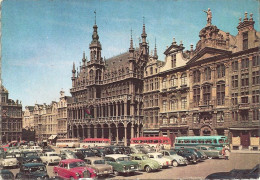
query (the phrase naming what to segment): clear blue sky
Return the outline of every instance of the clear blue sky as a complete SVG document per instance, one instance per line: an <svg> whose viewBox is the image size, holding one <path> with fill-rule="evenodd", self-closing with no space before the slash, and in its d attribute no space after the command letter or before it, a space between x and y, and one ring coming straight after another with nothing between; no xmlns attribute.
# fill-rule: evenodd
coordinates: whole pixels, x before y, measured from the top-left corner
<svg viewBox="0 0 260 180"><path fill-rule="evenodd" d="M45 103L50 104L52 100L59 100L59 93L61 89L65 90L66 95L70 95L69 90L71 87L71 73L73 61L78 67L84 50L89 58L89 44L91 40L94 21L94 11L96 8L98 31L103 50L101 55L107 58L127 51L129 47L130 29L133 28L133 34L134 44L138 44L138 38L142 32L143 15L144 16L150 49L154 48L154 39L157 39L158 54L160 60L164 60L163 52L171 43L174 36L178 43L182 40L185 47L189 49L191 44L195 44L199 39L198 35L200 30L206 25L206 14L202 11L211 8L213 17L211 22L222 30L230 33L236 36L239 17L244 17L244 12L254 13L255 27L259 32L259 17L258 13L259 3L257 0L180 0L107 0L100 1L96 0L37 0L4 0L2 3L2 73L3 85L8 89L10 98L15 100L18 99L22 101L23 106L30 105L37 103Z"/></svg>

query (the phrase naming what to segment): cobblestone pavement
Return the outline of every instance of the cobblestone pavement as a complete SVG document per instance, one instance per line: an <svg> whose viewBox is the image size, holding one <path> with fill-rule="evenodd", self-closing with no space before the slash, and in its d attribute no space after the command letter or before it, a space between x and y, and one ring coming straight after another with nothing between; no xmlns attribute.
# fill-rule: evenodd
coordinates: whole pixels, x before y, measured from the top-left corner
<svg viewBox="0 0 260 180"><path fill-rule="evenodd" d="M170 167L166 169L163 169L157 172L148 173L144 172L138 172L132 176L126 176L122 175L116 176L111 175L108 179L175 179L179 178L190 179L204 179L208 175L212 173L218 172L229 171L233 169L252 169L255 165L259 163L259 154L255 153L231 153L230 160L218 159L208 159L203 162L199 162L199 163L186 166L174 167ZM54 176L53 171L53 165L47 167L47 170L50 177ZM20 169L10 169L15 175Z"/></svg>

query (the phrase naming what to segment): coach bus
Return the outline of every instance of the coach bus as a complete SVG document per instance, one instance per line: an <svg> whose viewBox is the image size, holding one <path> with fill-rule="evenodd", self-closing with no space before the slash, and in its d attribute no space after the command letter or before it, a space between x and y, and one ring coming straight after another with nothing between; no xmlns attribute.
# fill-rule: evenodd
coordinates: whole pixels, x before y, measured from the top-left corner
<svg viewBox="0 0 260 180"><path fill-rule="evenodd" d="M111 141L110 139L102 138L88 138L84 139L80 144L80 147L84 147L82 148L88 147L103 146L107 146L111 145Z"/></svg>
<svg viewBox="0 0 260 180"><path fill-rule="evenodd" d="M67 147L76 148L80 147L79 139L75 138L66 138L64 139L57 139L56 143L56 147L63 147L61 148Z"/></svg>
<svg viewBox="0 0 260 180"><path fill-rule="evenodd" d="M165 149L170 149L171 145L171 141L169 137L137 137L135 138L131 138L130 142L130 146L133 146L142 144L146 144L152 146L150 147L155 147L159 144L164 146Z"/></svg>
<svg viewBox="0 0 260 180"><path fill-rule="evenodd" d="M186 136L182 137L176 137L175 142L175 148L185 147L189 146L190 147L194 147L200 145L205 145L214 146L216 149L221 150L222 150L223 146L228 145L229 145L228 140L229 139L225 136Z"/></svg>

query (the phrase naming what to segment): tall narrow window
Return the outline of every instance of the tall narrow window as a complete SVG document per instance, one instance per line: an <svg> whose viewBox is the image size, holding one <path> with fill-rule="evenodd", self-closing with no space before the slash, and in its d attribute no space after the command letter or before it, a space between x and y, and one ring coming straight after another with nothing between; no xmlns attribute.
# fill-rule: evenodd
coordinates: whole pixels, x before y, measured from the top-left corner
<svg viewBox="0 0 260 180"><path fill-rule="evenodd" d="M220 105L224 105L225 99L225 84L218 84L217 87L217 104Z"/></svg>
<svg viewBox="0 0 260 180"><path fill-rule="evenodd" d="M150 73L152 76L153 72L153 67L150 67Z"/></svg>
<svg viewBox="0 0 260 180"><path fill-rule="evenodd" d="M233 71L237 71L238 69L238 61L236 60L237 61L233 61L232 64L232 69Z"/></svg>
<svg viewBox="0 0 260 180"><path fill-rule="evenodd" d="M165 89L166 87L166 78L163 78L162 84L162 88Z"/></svg>
<svg viewBox="0 0 260 180"><path fill-rule="evenodd" d="M204 105L209 105L210 104L211 96L211 89L210 85L207 85L203 87L203 99Z"/></svg>
<svg viewBox="0 0 260 180"><path fill-rule="evenodd" d="M187 74L185 73L184 72L181 76L181 85L186 85L187 83Z"/></svg>
<svg viewBox="0 0 260 180"><path fill-rule="evenodd" d="M241 92L241 103L245 103L243 104L248 103L248 98L249 92L248 91L245 91Z"/></svg>
<svg viewBox="0 0 260 180"><path fill-rule="evenodd" d="M196 87L194 88L193 89L193 97L194 107L198 107L200 99L200 87Z"/></svg>
<svg viewBox="0 0 260 180"><path fill-rule="evenodd" d="M205 68L204 74L205 80L211 80L211 71L210 67L206 67L208 68Z"/></svg>
<svg viewBox="0 0 260 180"><path fill-rule="evenodd" d="M173 75L172 77L171 75L171 80L170 81L171 87L173 87L177 86L177 79L175 75Z"/></svg>
<svg viewBox="0 0 260 180"><path fill-rule="evenodd" d="M171 56L172 60L171 58L171 64L172 68L176 67L176 54L175 54Z"/></svg>
<svg viewBox="0 0 260 180"><path fill-rule="evenodd" d="M168 124L168 121L166 117L163 117L163 123L164 125Z"/></svg>
<svg viewBox="0 0 260 180"><path fill-rule="evenodd" d="M167 110L167 101L165 100L163 100L163 111L166 112Z"/></svg>
<svg viewBox="0 0 260 180"><path fill-rule="evenodd" d="M193 82L195 83L200 82L200 76L201 74L199 70L195 70L193 73L193 79L194 77Z"/></svg>
<svg viewBox="0 0 260 180"><path fill-rule="evenodd" d="M155 89L159 89L159 83L158 78L155 78Z"/></svg>
<svg viewBox="0 0 260 180"><path fill-rule="evenodd" d="M260 75L259 71L254 71L252 74L252 81L253 79L252 84L255 85L260 84Z"/></svg>
<svg viewBox="0 0 260 180"><path fill-rule="evenodd" d="M217 74L218 78L226 77L225 76L225 65L223 64L221 64L217 66Z"/></svg>
<svg viewBox="0 0 260 180"><path fill-rule="evenodd" d="M260 114L259 109L254 109L253 112L253 121L259 121L259 112Z"/></svg>
<svg viewBox="0 0 260 180"><path fill-rule="evenodd" d="M249 86L249 74L247 73L243 73L245 74L241 74L241 84L242 88L244 86Z"/></svg>
<svg viewBox="0 0 260 180"><path fill-rule="evenodd" d="M218 113L217 111L217 122L224 122L224 112L223 111L219 111Z"/></svg>
<svg viewBox="0 0 260 180"><path fill-rule="evenodd" d="M247 50L248 48L248 32L244 32L243 35L243 50Z"/></svg>
<svg viewBox="0 0 260 180"><path fill-rule="evenodd" d="M253 91L252 92L252 103L259 103L260 90L255 90Z"/></svg>
<svg viewBox="0 0 260 180"><path fill-rule="evenodd" d="M233 92L231 101L232 105L237 105L238 103L238 93L234 93Z"/></svg>
<svg viewBox="0 0 260 180"><path fill-rule="evenodd" d="M232 114L232 119L233 121L237 121L238 119L238 112L237 111L233 111Z"/></svg>
<svg viewBox="0 0 260 180"><path fill-rule="evenodd" d="M258 56L254 56L253 59L253 67L258 66L260 65L260 57Z"/></svg>
<svg viewBox="0 0 260 180"><path fill-rule="evenodd" d="M244 69L249 68L249 60L247 57L246 59L242 59L241 64L241 68Z"/></svg>
<svg viewBox="0 0 260 180"><path fill-rule="evenodd" d="M232 75L232 88L237 88L238 86L238 75L234 75L233 77Z"/></svg>
<svg viewBox="0 0 260 180"><path fill-rule="evenodd" d="M185 97L181 98L181 107L182 109L186 109L187 107L187 99L188 98Z"/></svg>

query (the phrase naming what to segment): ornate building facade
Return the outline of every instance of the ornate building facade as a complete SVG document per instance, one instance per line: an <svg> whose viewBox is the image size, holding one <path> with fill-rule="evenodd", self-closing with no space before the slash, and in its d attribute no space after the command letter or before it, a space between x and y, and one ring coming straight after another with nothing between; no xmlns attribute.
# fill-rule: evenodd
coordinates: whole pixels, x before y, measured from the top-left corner
<svg viewBox="0 0 260 180"><path fill-rule="evenodd" d="M15 101L11 99L9 99L9 94L7 89L3 86L1 86L1 99L2 115L1 113L2 119L2 125L1 123L2 131L2 138L1 140L3 143L13 141L20 141L22 137L22 103L17 100Z"/></svg>
<svg viewBox="0 0 260 180"><path fill-rule="evenodd" d="M254 142L259 147L259 138L256 143L253 137L259 137L259 97L260 82L259 75L260 69L259 46L259 41L260 33L254 29L254 22L252 13L248 19L246 12L243 21L241 19L237 27L238 35L234 36L217 28L217 26L211 24L211 16L206 26L199 33L200 40L198 41L194 50L192 44L190 50L185 51L181 42L178 46L174 39L170 47L165 50L166 60L160 64L156 57L149 58L145 72L144 79L144 107L145 119L144 134L147 136L155 136L164 135L174 139L175 136L196 135L224 135L235 138L239 136L240 147L246 147L253 146Z"/></svg>
<svg viewBox="0 0 260 180"><path fill-rule="evenodd" d="M143 79L144 69L148 60L149 50L148 44L146 40L147 35L145 29L145 25L143 25L142 40L139 44L139 48L135 49L133 46L133 41L131 36L129 51L125 53L106 60L101 56L102 47L100 42L96 23L93 27L92 41L89 46L90 51L89 62L83 53L82 65L79 67L79 71L76 72L74 63L73 65L72 76L72 86L71 91L73 102L68 105L68 129L69 137L76 137L81 138L92 137L109 138L116 142L123 141L125 145L131 137L142 136L143 120L143 105L142 101L143 89Z"/></svg>

